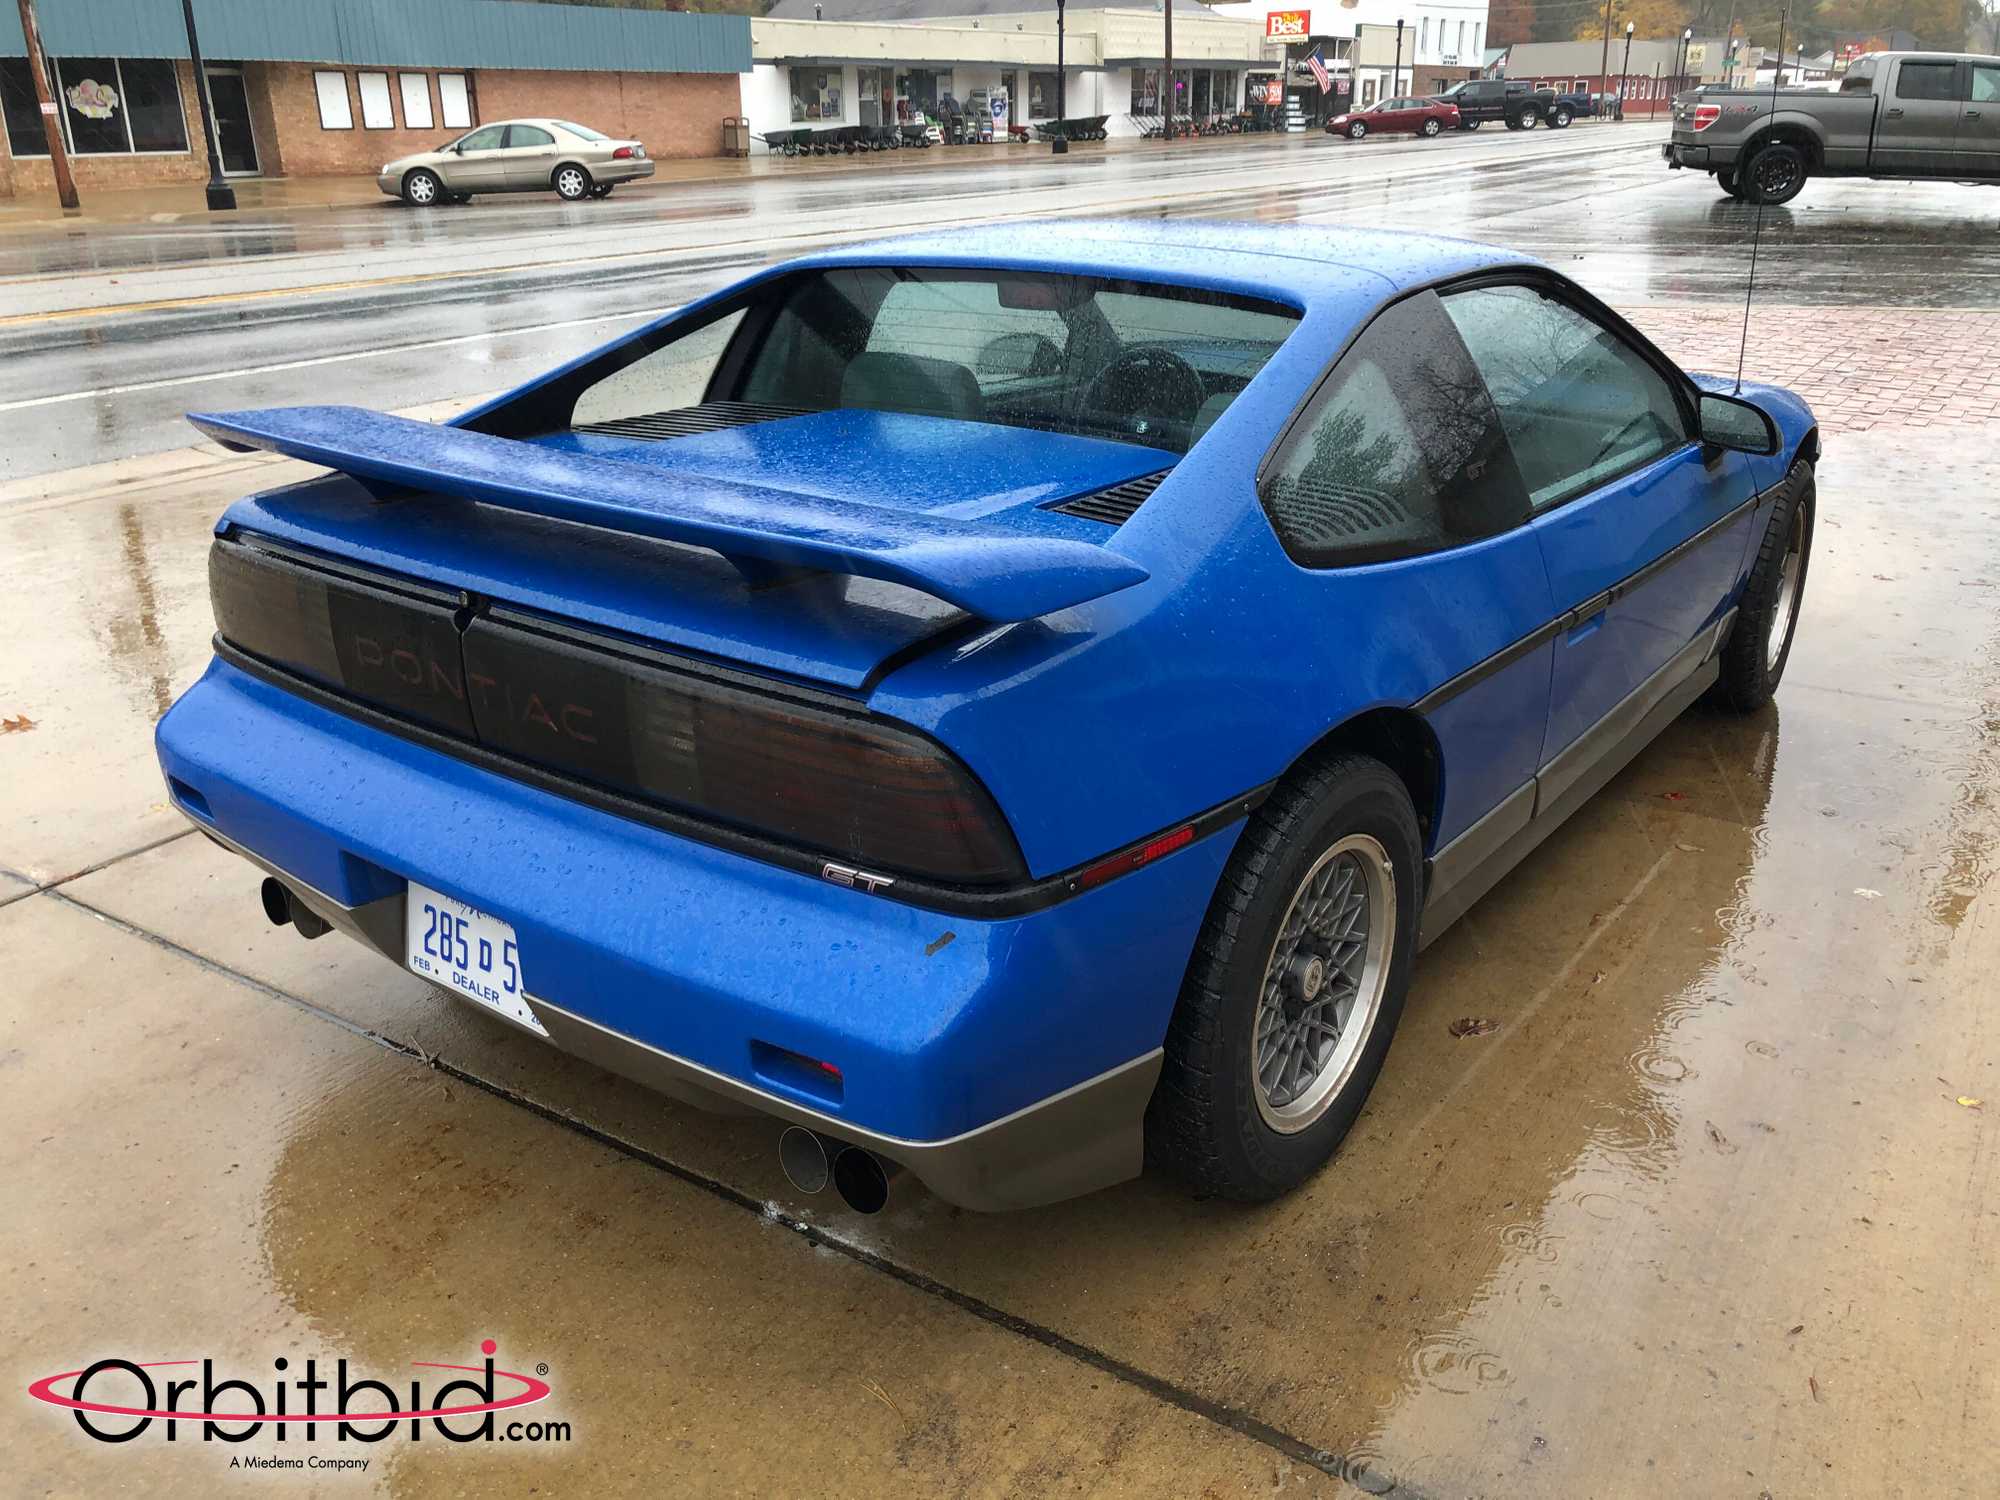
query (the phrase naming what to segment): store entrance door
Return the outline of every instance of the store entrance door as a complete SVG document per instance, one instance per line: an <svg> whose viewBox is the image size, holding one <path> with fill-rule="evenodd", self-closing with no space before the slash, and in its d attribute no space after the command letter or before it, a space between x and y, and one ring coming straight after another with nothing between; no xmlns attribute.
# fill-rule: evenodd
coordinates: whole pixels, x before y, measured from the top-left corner
<svg viewBox="0 0 2000 1500"><path fill-rule="evenodd" d="M217 139L217 147L225 174L232 176L253 176L258 174L259 165L243 73L240 69L213 67L206 70L208 90Z"/></svg>

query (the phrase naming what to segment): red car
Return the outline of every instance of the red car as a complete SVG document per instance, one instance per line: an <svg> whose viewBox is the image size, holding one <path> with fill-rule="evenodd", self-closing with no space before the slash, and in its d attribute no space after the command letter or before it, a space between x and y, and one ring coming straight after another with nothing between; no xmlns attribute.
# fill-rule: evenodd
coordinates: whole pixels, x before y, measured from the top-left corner
<svg viewBox="0 0 2000 1500"><path fill-rule="evenodd" d="M1458 106L1434 98L1404 97L1383 100L1363 110L1337 116L1327 121L1326 132L1359 140L1371 133L1411 133L1426 137L1437 137L1443 130L1458 128L1460 121Z"/></svg>

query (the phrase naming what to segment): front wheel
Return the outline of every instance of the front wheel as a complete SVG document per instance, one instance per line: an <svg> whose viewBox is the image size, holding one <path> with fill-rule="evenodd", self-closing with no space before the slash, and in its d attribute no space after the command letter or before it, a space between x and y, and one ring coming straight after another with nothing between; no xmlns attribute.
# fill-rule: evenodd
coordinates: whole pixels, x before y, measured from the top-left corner
<svg viewBox="0 0 2000 1500"><path fill-rule="evenodd" d="M1785 493L1775 507L1741 599L1730 638L1721 655L1719 676L1709 696L1720 706L1741 713L1754 712L1770 700L1782 677L1794 637L1810 558L1816 511L1816 483L1812 466L1801 459L1784 482Z"/></svg>
<svg viewBox="0 0 2000 1500"><path fill-rule="evenodd" d="M429 206L438 202L444 194L444 187L440 178L430 170L419 168L407 174L402 185L402 197L413 206Z"/></svg>
<svg viewBox="0 0 2000 1500"><path fill-rule="evenodd" d="M1463 131L1470 132L1477 131L1483 122L1478 120L1473 120L1469 121L1462 121L1457 128Z"/></svg>
<svg viewBox="0 0 2000 1500"><path fill-rule="evenodd" d="M1550 118L1551 128L1560 129L1566 128L1571 124L1573 116L1567 108L1557 108Z"/></svg>
<svg viewBox="0 0 2000 1500"><path fill-rule="evenodd" d="M1434 118L1429 118L1422 123L1420 134L1426 138L1433 138L1439 135L1442 129L1441 122Z"/></svg>
<svg viewBox="0 0 2000 1500"><path fill-rule="evenodd" d="M1363 139L1367 133L1368 128L1364 122L1354 121L1348 126L1347 133L1349 138L1357 141Z"/></svg>
<svg viewBox="0 0 2000 1500"><path fill-rule="evenodd" d="M1421 893L1421 841L1415 812L1403 781L1378 760L1338 754L1290 777L1250 820L1218 884L1168 1029L1162 1072L1146 1117L1147 1159L1201 1195L1255 1201L1276 1197L1301 1183L1324 1163L1352 1127L1380 1070L1401 1012L1415 953Z"/></svg>
<svg viewBox="0 0 2000 1500"><path fill-rule="evenodd" d="M1801 148L1784 142L1776 142L1762 147L1750 161L1744 174L1745 196L1748 201L1774 205L1782 204L1797 196L1808 176L1808 162Z"/></svg>
<svg viewBox="0 0 2000 1500"><path fill-rule="evenodd" d="M593 184L589 173L579 165L567 164L557 169L553 178L553 186L559 197L568 202L578 202L591 195Z"/></svg>

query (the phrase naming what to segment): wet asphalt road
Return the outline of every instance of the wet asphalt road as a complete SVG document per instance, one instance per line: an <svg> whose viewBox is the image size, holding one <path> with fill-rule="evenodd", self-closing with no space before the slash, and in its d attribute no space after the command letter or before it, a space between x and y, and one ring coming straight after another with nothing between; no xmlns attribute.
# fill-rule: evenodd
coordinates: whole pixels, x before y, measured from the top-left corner
<svg viewBox="0 0 2000 1500"><path fill-rule="evenodd" d="M574 208L544 196L482 199L469 207L413 212L382 198L332 210L285 210L0 237L0 472L18 476L184 445L184 412L332 400L388 408L497 391L761 264L830 241L931 226L1053 214L1181 215L1409 226L1500 242L1546 258L1621 307L1734 301L1743 295L1752 212L1721 197L1701 174L1667 172L1656 153L1664 128L1636 122L1520 136L1490 129L1437 142L1259 138L1115 152L1080 150L1064 160L1024 147L971 163L949 152L825 163L774 163L743 180L661 184ZM2000 306L2000 258L1992 230L2000 196L1952 186L1816 182L1792 206L1767 212L1758 279L1773 305Z"/></svg>
<svg viewBox="0 0 2000 1500"><path fill-rule="evenodd" d="M216 271L206 226L136 226L75 239L0 235L11 268L112 267L44 292L41 336L104 335L29 357L60 387L186 381L2 413L0 641L0 1183L0 1314L16 1396L0 1402L0 1450L21 1493L214 1493L247 1479L228 1460L302 1445L90 1441L22 1388L95 1357L216 1358L224 1374L311 1354L392 1378L422 1359L546 1369L560 1444L375 1444L366 1472L275 1476L289 1494L1214 1495L1917 1497L1990 1494L2000 1466L2000 1034L1992 1001L2000 965L2000 401L1983 382L1999 327L1976 191L1828 183L1770 227L1804 236L1758 330L1770 370L1811 391L1827 429L1818 529L1794 654L1776 703L1747 719L1691 710L1422 959L1382 1082L1337 1159L1296 1195L1260 1208L1190 1202L1153 1178L1033 1213L982 1219L903 1187L873 1220L784 1184L769 1122L698 1115L485 1020L337 936L309 944L264 922L250 868L194 835L162 798L150 730L208 660L207 528L234 496L304 475L303 466L182 447L181 408L331 398L395 406L495 387L620 323L528 333L522 323L683 299L723 270L559 270L516 303L455 294L451 258L570 231L567 210L533 202L483 204L436 239L371 250L366 236L428 231L391 208L320 213L311 246ZM1421 174L1401 147L1331 156L1383 219L1432 223L1446 200L1493 215L1472 232L1587 258L1585 277L1690 356L1727 358L1736 325L1711 269L1742 249L1700 182L1576 130L1558 142L1489 135L1435 149ZM700 192L953 208L972 172L931 162L910 178L838 173ZM657 204L618 199L591 254L659 256ZM230 302L98 319L45 316L131 287L146 297L230 295ZM242 282L430 274L418 285L244 299ZM714 249L719 224L680 223L683 256L781 253L777 242ZM402 317L461 343L377 354ZM1704 224L1707 256L1665 253ZM55 445L41 470L19 466L32 439Z"/></svg>

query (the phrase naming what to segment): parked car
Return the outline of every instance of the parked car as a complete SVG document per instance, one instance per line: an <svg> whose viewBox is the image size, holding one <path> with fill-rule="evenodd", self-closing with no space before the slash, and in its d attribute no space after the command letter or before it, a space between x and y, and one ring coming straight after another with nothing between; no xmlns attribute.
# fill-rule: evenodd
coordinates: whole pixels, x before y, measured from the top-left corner
<svg viewBox="0 0 2000 1500"><path fill-rule="evenodd" d="M1456 85L1438 97L1441 101L1456 106L1460 116L1458 129L1475 130L1483 123L1501 122L1510 130L1532 129L1538 123L1546 123L1557 129L1569 124L1568 112L1558 122L1555 92L1551 89L1537 89L1527 80L1503 79L1474 79Z"/></svg>
<svg viewBox="0 0 2000 1500"><path fill-rule="evenodd" d="M1556 108L1567 112L1571 118L1603 118L1618 120L1623 119L1623 102L1617 92L1561 91L1555 98Z"/></svg>
<svg viewBox="0 0 2000 1500"><path fill-rule="evenodd" d="M1317 1170L1355 1121L1387 1053L1418 953L1699 696L1754 711L1784 674L1812 549L1818 434L1806 404L1778 388L1689 375L1574 281L1522 255L1422 233L1069 220L845 246L758 272L442 426L335 405L194 415L204 435L334 469L242 500L221 516L210 556L216 655L156 731L169 796L203 833L264 871L263 911L311 938L337 927L492 1018L686 1099L787 1121L782 1157L803 1191L831 1179L853 1207L880 1208L898 1163L950 1202L987 1210L1049 1202L1159 1167L1204 1194L1268 1199Z"/></svg>
<svg viewBox="0 0 2000 1500"><path fill-rule="evenodd" d="M1671 138L1662 149L1669 167L1705 170L1731 197L1779 205L1796 196L1810 176L1863 176L1881 179L1937 179L1984 184L2000 182L2000 57L1967 54L1888 52L1865 55L1851 63L1836 94L1813 88L1704 88L1679 95L1673 103Z"/></svg>
<svg viewBox="0 0 2000 1500"><path fill-rule="evenodd" d="M1457 128L1459 116L1456 106L1432 98L1404 97L1383 100L1365 109L1332 117L1326 123L1325 132L1359 140L1372 133L1413 134L1432 139L1448 128Z"/></svg>
<svg viewBox="0 0 2000 1500"><path fill-rule="evenodd" d="M468 201L475 193L552 190L567 201L606 196L619 184L652 176L655 169L641 141L611 138L589 127L555 118L507 120L480 126L436 150L410 155L384 164L378 171L378 186L386 194L416 206Z"/></svg>

